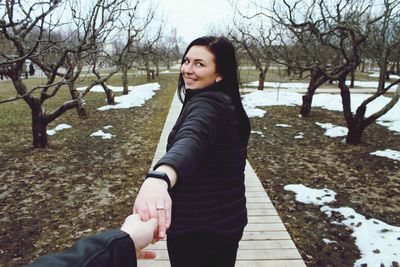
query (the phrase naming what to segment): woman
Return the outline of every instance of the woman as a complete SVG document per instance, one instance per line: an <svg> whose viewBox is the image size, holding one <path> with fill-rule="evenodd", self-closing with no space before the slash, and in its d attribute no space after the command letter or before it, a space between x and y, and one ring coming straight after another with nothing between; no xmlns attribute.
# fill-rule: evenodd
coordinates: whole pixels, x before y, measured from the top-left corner
<svg viewBox="0 0 400 267"><path fill-rule="evenodd" d="M166 229L168 229L167 244L172 267L191 266L214 266L223 267L234 266L238 247L247 219L244 179L244 171L247 154L247 147L250 131L250 123L242 105L238 86L237 65L234 48L227 39L215 37L201 37L190 43L183 56L177 92L186 91L180 115L168 138L167 152L147 175L134 204L134 213L139 213L142 219L157 218L159 223L158 238L164 238Z"/></svg>

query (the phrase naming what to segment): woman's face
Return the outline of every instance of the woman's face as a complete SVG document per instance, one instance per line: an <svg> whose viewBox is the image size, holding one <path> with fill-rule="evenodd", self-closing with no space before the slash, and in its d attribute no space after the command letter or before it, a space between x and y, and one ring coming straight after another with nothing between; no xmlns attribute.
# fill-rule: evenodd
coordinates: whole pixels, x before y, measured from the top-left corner
<svg viewBox="0 0 400 267"><path fill-rule="evenodd" d="M216 68L215 57L206 47L202 46L192 46L187 53L184 59L184 61L181 67L181 71L186 88L193 89L201 89L211 85L217 81L223 80L222 79L221 75L217 73Z"/></svg>

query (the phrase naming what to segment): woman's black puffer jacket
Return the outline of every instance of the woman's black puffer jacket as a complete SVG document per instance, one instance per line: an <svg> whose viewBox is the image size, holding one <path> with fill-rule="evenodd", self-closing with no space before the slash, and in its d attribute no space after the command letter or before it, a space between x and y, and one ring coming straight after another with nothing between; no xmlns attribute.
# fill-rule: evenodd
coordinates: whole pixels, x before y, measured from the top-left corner
<svg viewBox="0 0 400 267"><path fill-rule="evenodd" d="M179 117L168 138L167 153L159 160L154 169L163 164L172 166L178 175L178 182L171 191L172 203L172 221L169 233L184 233L190 231L201 231L206 229L226 234L242 233L247 221L246 203L244 181L244 171L247 154L247 140L243 141L240 135L240 127L237 113L230 97L221 91L217 84L207 88L194 90L186 90L185 100Z"/></svg>

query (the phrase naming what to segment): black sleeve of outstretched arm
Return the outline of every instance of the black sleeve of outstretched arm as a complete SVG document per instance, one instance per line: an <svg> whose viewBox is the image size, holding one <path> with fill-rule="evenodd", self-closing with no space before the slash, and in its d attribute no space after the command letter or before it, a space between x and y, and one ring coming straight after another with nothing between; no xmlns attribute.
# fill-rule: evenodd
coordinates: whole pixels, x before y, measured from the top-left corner
<svg viewBox="0 0 400 267"><path fill-rule="evenodd" d="M216 98L198 97L197 99L189 103L186 111L184 115L185 117L174 138L174 142L172 146L168 151L157 163L154 168L164 164L172 166L177 173L179 180L184 180L189 176L198 168L209 150L215 142L219 128L223 125L224 117L224 111L226 104L223 98Z"/></svg>
<svg viewBox="0 0 400 267"><path fill-rule="evenodd" d="M83 238L79 240L69 249L62 253L42 256L27 267L78 267L135 267L137 266L135 249L133 241L128 234L120 230L115 229L101 233L97 235Z"/></svg>

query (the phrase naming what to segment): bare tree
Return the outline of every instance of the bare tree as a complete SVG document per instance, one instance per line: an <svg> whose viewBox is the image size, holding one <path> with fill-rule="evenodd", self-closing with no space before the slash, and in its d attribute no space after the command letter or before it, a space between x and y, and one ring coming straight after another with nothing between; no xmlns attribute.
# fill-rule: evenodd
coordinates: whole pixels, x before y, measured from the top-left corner
<svg viewBox="0 0 400 267"><path fill-rule="evenodd" d="M274 30L278 30L276 35L280 37L280 48L274 50L275 54L272 58L279 63L295 69L299 69L310 72L311 77L307 93L303 97L303 104L300 111L301 115L306 116L310 113L312 98L316 89L326 81L337 81L341 94L343 106L343 111L349 131L346 139L346 143L355 144L360 143L362 134L365 128L387 112L399 99L398 93L395 94L391 102L374 114L366 118L365 113L368 104L378 97L386 93L389 89L398 84L399 80L393 82L388 86L384 86L384 79L385 75L381 75L379 85L375 94L366 100L359 106L354 114L351 110L350 92L349 87L346 83L347 77L353 73L361 62L361 50L375 24L383 25L382 30L387 28L387 22L399 16L399 2L388 0L384 0L384 9L379 12L373 9L373 2L365 0L343 0L334 2L323 0L315 0L307 2L298 0L294 1L283 0L278 2L274 1L272 7L256 14L252 17L264 17L272 22ZM307 61L302 57L292 57L293 53L289 53L297 46L297 50L303 50L308 57ZM383 55L389 51L384 49L379 59L386 62L387 57ZM382 43L388 43L383 36ZM289 54L291 59L287 60Z"/></svg>
<svg viewBox="0 0 400 267"><path fill-rule="evenodd" d="M122 71L122 76L123 94L128 94L128 86L129 82L127 73L132 64L132 52L135 42L141 38L151 22L152 22L155 15L155 9L151 6L140 5L143 3L139 0L135 1L128 1L123 4L125 12L119 16L117 21L114 24L114 36L108 39L113 40L105 44L110 45L111 49L107 49L104 44L98 51L98 53L91 57L91 70L95 77L95 78L87 87L82 94L84 96L88 93L93 86L100 84L104 90L109 104L113 104L115 93L105 84L113 75L119 71ZM102 62L105 63L111 67L107 74L101 74L99 70L99 66Z"/></svg>
<svg viewBox="0 0 400 267"><path fill-rule="evenodd" d="M266 76L272 61L271 58L271 53L270 51L273 47L274 37L273 37L271 29L264 29L264 25L262 23L258 26L256 31L252 30L255 26L251 24L246 26L242 21L242 23L234 22L235 27L236 28L229 33L230 38L244 49L259 73L259 77L258 90L263 90Z"/></svg>
<svg viewBox="0 0 400 267"><path fill-rule="evenodd" d="M133 67L137 69L146 71L146 77L148 82L155 79L156 70L154 70L153 66L158 68L158 64L156 67L154 60L156 60L159 65L159 58L157 48L158 44L162 41L163 26L160 25L155 33L151 33L147 32L141 39L136 42L132 50L132 54L135 59Z"/></svg>
<svg viewBox="0 0 400 267"><path fill-rule="evenodd" d="M46 129L48 124L68 110L77 107L82 107L82 101L79 94L73 86L69 86L72 100L66 102L51 112L45 112L43 105L46 101L56 96L63 86L73 84L78 79L82 69L82 60L92 54L97 52L98 45L104 41L113 28L112 24L123 10L120 5L126 0L97 0L93 2L83 3L76 1L58 0L56 1L8 1L0 2L0 8L2 15L0 22L0 33L1 39L11 46L9 54L4 53L1 49L0 56L0 73L9 76L17 93L17 97L3 101L7 102L22 99L27 103L31 110L32 116L32 124L33 146L37 148L42 148L48 145ZM26 60L33 62L47 77L47 81L41 85L29 89L21 76ZM66 18L66 14L61 12L63 10L71 10L70 17ZM59 34L67 28L70 34L66 36ZM86 6L80 8L80 4Z"/></svg>

